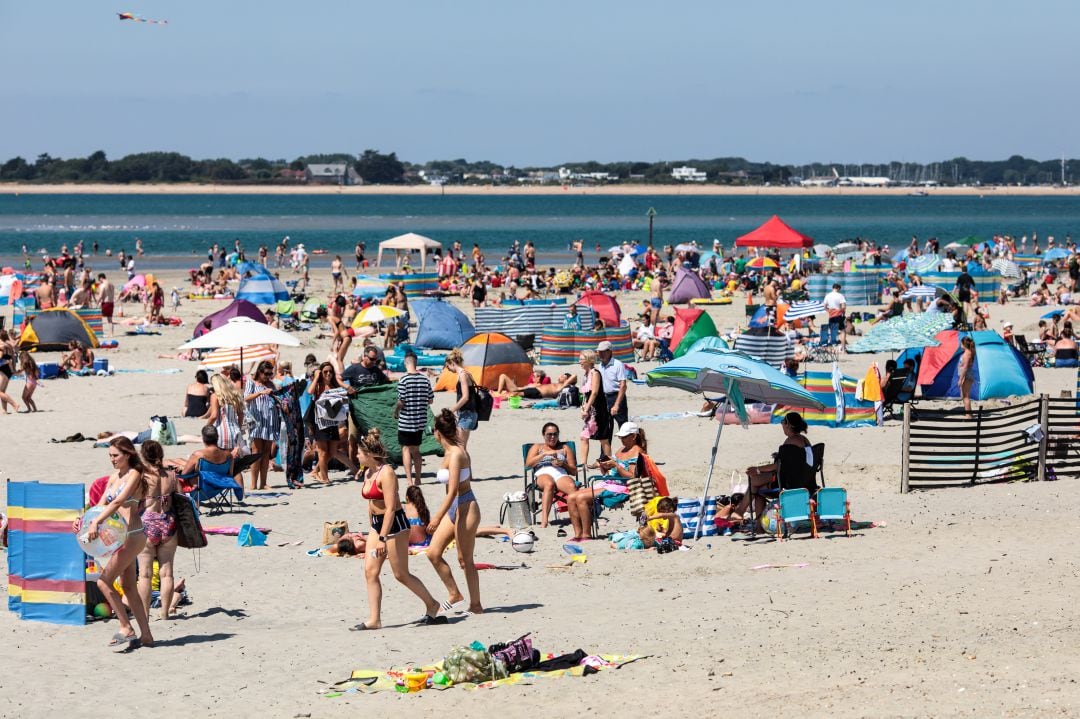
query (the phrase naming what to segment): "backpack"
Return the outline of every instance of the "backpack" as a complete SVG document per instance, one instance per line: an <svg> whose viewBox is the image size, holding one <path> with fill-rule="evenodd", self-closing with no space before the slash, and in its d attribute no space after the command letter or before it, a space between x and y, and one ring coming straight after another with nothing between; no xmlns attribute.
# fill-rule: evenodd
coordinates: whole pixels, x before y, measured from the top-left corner
<svg viewBox="0 0 1080 719"><path fill-rule="evenodd" d="M470 388L474 394L473 399L475 409L479 421L489 421L491 416L494 404L494 398L488 389L479 385L475 385Z"/></svg>
<svg viewBox="0 0 1080 719"><path fill-rule="evenodd" d="M582 397L580 389L574 385L569 385L561 390L558 395L558 406L561 408L580 407L582 403Z"/></svg>
<svg viewBox="0 0 1080 719"><path fill-rule="evenodd" d="M171 497L171 506L176 519L178 547L194 549L206 547L208 543L200 521L198 513L193 501L186 495L174 491Z"/></svg>

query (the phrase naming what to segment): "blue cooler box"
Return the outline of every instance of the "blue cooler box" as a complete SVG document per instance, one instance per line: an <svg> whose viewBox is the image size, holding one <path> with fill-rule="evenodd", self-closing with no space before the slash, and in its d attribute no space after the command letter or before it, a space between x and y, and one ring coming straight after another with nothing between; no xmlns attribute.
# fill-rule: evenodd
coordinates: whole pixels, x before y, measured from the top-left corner
<svg viewBox="0 0 1080 719"><path fill-rule="evenodd" d="M51 379L59 376L60 368L59 364L54 362L38 363L39 375L41 379Z"/></svg>
<svg viewBox="0 0 1080 719"><path fill-rule="evenodd" d="M102 371L109 372L109 360L106 358L99 358L94 360L93 367L94 372Z"/></svg>

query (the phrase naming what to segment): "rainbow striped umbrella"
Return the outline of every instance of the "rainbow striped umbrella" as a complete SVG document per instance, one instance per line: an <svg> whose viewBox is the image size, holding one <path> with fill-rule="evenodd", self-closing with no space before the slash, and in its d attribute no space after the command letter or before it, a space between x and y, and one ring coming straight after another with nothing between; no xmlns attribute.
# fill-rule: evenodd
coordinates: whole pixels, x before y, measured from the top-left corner
<svg viewBox="0 0 1080 719"><path fill-rule="evenodd" d="M745 267L748 269L762 270L771 269L779 269L779 264L770 258L766 257L757 257L747 262Z"/></svg>

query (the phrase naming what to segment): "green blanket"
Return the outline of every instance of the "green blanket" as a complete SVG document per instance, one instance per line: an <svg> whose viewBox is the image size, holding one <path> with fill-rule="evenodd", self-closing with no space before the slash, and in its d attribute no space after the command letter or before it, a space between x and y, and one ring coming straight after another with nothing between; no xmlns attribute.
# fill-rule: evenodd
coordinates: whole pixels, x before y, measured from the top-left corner
<svg viewBox="0 0 1080 719"><path fill-rule="evenodd" d="M352 419L363 435L373 426L379 428L382 440L391 462L400 465L402 461L402 452L397 436L398 425L393 413L397 400L397 381L389 384L360 388L350 401L350 411ZM443 456L443 450L441 445L430 432L426 430L420 449L422 456L432 455ZM427 427L429 431L433 425L434 415L429 407L427 414Z"/></svg>

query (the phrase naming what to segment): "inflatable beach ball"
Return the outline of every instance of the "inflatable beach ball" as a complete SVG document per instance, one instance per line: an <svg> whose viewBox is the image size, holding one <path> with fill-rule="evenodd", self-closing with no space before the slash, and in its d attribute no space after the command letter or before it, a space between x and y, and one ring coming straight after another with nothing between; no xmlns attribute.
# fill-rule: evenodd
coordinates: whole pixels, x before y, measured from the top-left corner
<svg viewBox="0 0 1080 719"><path fill-rule="evenodd" d="M780 523L779 508L776 503L770 503L766 508L764 513L762 514L760 522L762 530L771 535L776 536L780 530Z"/></svg>
<svg viewBox="0 0 1080 719"><path fill-rule="evenodd" d="M116 513L101 521L98 527L98 536L93 540L88 540L89 524L101 515L104 507L100 506L90 507L83 516L80 530L76 537L80 546L85 553L95 558L100 566L104 566L110 556L120 549L126 540L127 532L126 521Z"/></svg>
<svg viewBox="0 0 1080 719"><path fill-rule="evenodd" d="M524 531L520 531L513 536L512 541L512 546L515 551L526 553L530 553L534 550L535 538L531 532Z"/></svg>

